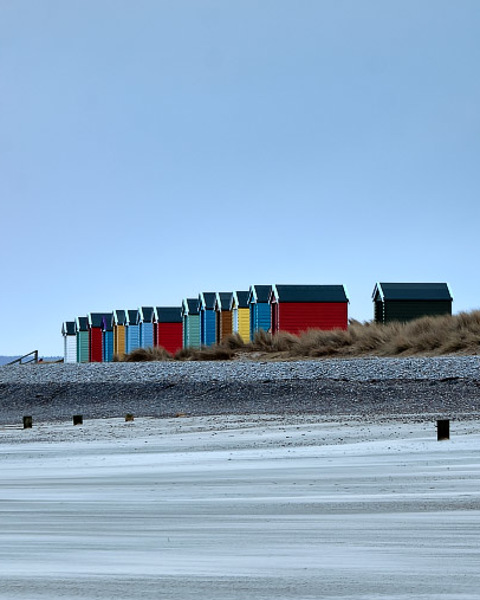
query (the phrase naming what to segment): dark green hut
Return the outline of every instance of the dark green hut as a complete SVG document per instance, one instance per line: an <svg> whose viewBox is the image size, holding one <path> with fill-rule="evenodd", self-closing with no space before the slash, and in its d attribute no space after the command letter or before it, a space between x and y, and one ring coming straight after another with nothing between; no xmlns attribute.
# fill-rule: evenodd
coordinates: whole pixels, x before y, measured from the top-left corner
<svg viewBox="0 0 480 600"><path fill-rule="evenodd" d="M372 294L374 305L374 320L378 323L386 323L394 321L405 322L425 316L452 315L452 297L447 283L377 283Z"/></svg>

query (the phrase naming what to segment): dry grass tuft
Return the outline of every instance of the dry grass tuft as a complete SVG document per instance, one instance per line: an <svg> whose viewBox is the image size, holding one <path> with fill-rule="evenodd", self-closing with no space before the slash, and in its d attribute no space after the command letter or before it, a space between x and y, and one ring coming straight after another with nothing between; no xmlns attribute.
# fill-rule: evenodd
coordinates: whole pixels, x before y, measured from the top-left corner
<svg viewBox="0 0 480 600"><path fill-rule="evenodd" d="M227 337L219 344L222 348L226 348L232 350L240 350L245 348L246 344L238 333L233 333Z"/></svg>
<svg viewBox="0 0 480 600"><path fill-rule="evenodd" d="M134 350L130 353L126 354L118 359L127 362L137 362L160 361L169 361L173 360L173 356L162 347L151 347L147 348L138 348Z"/></svg>
<svg viewBox="0 0 480 600"><path fill-rule="evenodd" d="M178 351L175 355L175 359L181 361L214 361L231 360L235 355L235 351L231 349L223 347L219 345L213 345L213 346L198 348L186 348Z"/></svg>
<svg viewBox="0 0 480 600"><path fill-rule="evenodd" d="M385 325L370 322L362 323L352 320L347 331L338 329L329 331L309 330L298 336L283 332L273 335L262 330L256 333L253 342L245 344L237 333L230 336L220 344L208 347L180 349L173 357L161 348L139 349L124 357L115 357L114 360L138 361L155 360L203 361L230 360L239 356L265 360L335 357L384 356L410 356L414 355L431 356L451 354L480 354L480 310L451 316L426 317L405 323L392 323Z"/></svg>

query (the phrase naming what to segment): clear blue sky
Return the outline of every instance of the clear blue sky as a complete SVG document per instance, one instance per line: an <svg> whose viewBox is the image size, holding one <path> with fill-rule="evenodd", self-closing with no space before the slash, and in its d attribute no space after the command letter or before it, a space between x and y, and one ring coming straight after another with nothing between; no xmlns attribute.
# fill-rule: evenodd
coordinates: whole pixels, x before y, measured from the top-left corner
<svg viewBox="0 0 480 600"><path fill-rule="evenodd" d="M175 305L199 292L247 289L253 283L346 284L350 297L350 316L363 321L372 319L371 293L376 281L448 281L452 288L455 312L479 308L478 242L480 215L480 2L476 0L168 0L0 0L0 354L20 354L38 348L42 355L62 354L61 323L89 312L152 305Z"/></svg>

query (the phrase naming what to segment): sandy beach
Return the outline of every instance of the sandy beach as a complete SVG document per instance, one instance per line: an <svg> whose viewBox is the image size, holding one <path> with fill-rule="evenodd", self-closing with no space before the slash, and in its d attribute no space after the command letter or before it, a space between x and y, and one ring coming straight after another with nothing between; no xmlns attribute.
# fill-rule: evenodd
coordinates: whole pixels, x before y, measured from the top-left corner
<svg viewBox="0 0 480 600"><path fill-rule="evenodd" d="M426 415L393 420L353 418L327 420L317 415L201 416L169 419L139 418L129 424L120 418L88 420L75 428L70 421L40 423L27 431L15 426L0 426L0 598L101 599L207 598L213 600L260 599L433 599L464 600L477 598L480 581L480 427L475 419L452 421L450 441L436 442L435 420Z"/></svg>

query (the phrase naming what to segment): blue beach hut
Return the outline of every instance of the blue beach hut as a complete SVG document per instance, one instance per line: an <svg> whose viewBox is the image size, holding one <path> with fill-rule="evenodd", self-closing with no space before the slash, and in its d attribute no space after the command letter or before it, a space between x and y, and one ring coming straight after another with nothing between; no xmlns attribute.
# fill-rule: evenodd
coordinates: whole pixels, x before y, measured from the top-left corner
<svg viewBox="0 0 480 600"><path fill-rule="evenodd" d="M112 316L103 316L103 326L102 330L103 334L102 355L103 362L112 362L113 356L113 331Z"/></svg>
<svg viewBox="0 0 480 600"><path fill-rule="evenodd" d="M272 285L252 285L249 290L248 303L250 310L250 340L253 341L256 332L261 330L268 331L271 329L271 307L269 303L270 294L272 290Z"/></svg>
<svg viewBox="0 0 480 600"><path fill-rule="evenodd" d="M139 347L139 325L137 324L138 314L138 310L127 310L126 312L125 329L126 327L125 338L125 351L127 354L131 352Z"/></svg>
<svg viewBox="0 0 480 600"><path fill-rule="evenodd" d="M139 327L139 346L142 348L153 348L154 344L154 325L153 323L154 307L140 307L137 314L137 323Z"/></svg>
<svg viewBox="0 0 480 600"><path fill-rule="evenodd" d="M200 323L201 345L208 346L215 344L216 340L216 319L215 306L216 292L203 292L199 294L198 306L200 318Z"/></svg>

